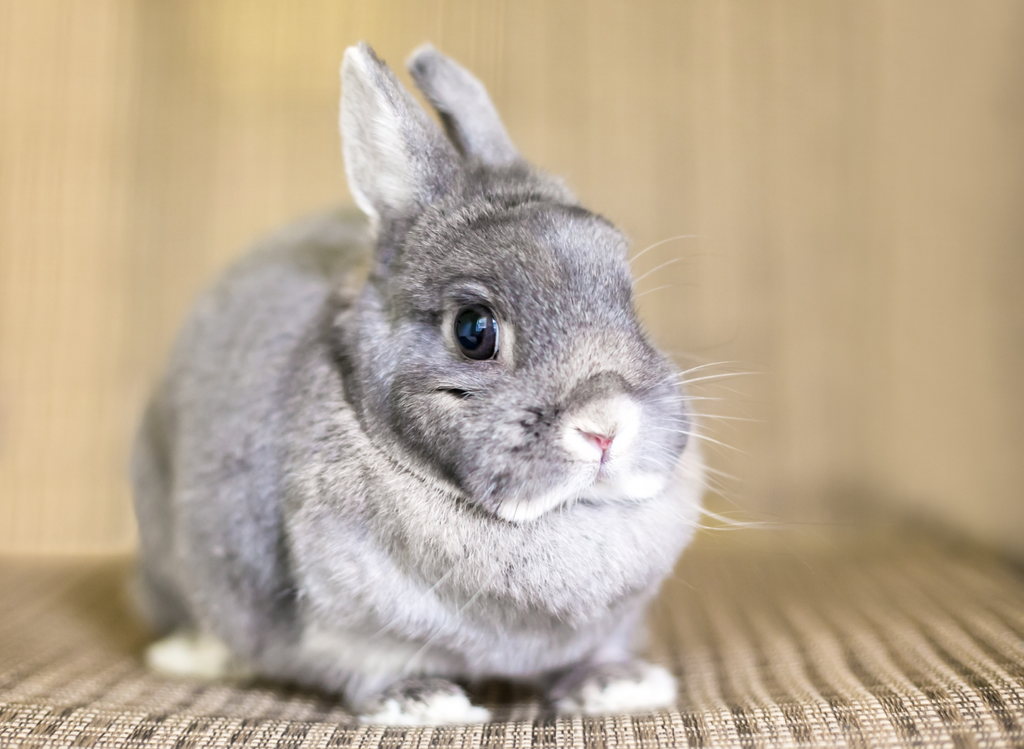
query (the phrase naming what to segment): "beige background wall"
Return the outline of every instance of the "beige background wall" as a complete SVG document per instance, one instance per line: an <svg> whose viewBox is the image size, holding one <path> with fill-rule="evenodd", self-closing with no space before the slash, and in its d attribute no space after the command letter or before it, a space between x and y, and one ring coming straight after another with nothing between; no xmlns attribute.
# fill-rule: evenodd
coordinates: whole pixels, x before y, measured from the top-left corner
<svg viewBox="0 0 1024 749"><path fill-rule="evenodd" d="M713 464L736 475L727 492L746 515L786 523L867 521L879 509L911 509L1024 552L1024 5L1008 2L567 2L259 2L127 0L0 0L0 551L83 551L129 547L134 539L124 467L133 426L191 296L250 241L283 220L347 198L335 128L339 62L345 46L366 37L393 66L427 38L469 66L486 82L524 155L568 179L585 203L619 222L641 248L674 235L699 235L664 243L637 261L639 274L679 257L640 283L642 314L666 349L761 372L707 387L711 412L761 420L708 422L715 436L745 452L713 451Z"/></svg>

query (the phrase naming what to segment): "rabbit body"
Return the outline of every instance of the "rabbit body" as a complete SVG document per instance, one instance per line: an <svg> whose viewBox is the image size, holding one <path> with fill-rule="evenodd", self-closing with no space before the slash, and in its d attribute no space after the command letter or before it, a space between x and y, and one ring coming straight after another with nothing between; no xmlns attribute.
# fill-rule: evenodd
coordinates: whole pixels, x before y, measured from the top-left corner
<svg viewBox="0 0 1024 749"><path fill-rule="evenodd" d="M593 711L665 704L675 694L671 676L631 656L643 611L690 537L699 512L701 460L675 370L648 342L635 318L624 240L607 222L580 208L565 187L522 163L466 72L430 49L414 57L414 76L442 114L458 153L365 46L345 55L342 124L350 186L369 220L339 211L306 220L271 237L201 298L177 342L163 384L149 406L135 450L134 481L142 551L141 590L146 611L163 630L195 630L222 643L231 660L259 673L343 694L368 719L400 723L484 719L451 681L501 677L537 682L563 707ZM493 309L500 343L487 361L468 358L451 332L453 316L466 309ZM611 682L635 686L625 700L608 698ZM482 116L445 112L463 105Z"/></svg>

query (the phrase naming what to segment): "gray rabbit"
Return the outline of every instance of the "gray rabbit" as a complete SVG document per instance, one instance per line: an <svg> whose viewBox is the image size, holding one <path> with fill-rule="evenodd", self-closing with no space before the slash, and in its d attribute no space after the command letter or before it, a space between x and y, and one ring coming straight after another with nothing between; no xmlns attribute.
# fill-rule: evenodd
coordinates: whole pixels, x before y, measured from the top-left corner
<svg viewBox="0 0 1024 749"><path fill-rule="evenodd" d="M444 122L447 138L366 44L347 49L342 66L341 130L348 183L367 220L339 212L301 222L268 239L199 300L172 353L168 371L143 420L132 465L141 542L139 595L153 624L171 635L148 650L149 664L166 672L211 676L247 672L341 694L365 722L419 724L486 721L488 710L472 705L459 684L496 677L536 683L557 709L594 714L672 705L677 687L669 672L632 655L644 610L690 538L699 515L703 465L677 370L649 341L635 315L626 241L608 221L584 209L561 183L532 168L516 153L481 82L428 45L412 54L408 70Z"/></svg>

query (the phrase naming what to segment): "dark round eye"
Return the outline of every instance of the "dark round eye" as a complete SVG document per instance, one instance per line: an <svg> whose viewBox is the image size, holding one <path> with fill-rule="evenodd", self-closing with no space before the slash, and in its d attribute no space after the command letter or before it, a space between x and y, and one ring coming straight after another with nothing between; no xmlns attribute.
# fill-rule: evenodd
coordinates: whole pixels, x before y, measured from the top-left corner
<svg viewBox="0 0 1024 749"><path fill-rule="evenodd" d="M460 310L455 318L454 325L455 340L463 354L474 360L483 360L492 358L496 355L498 347L498 324L493 314L488 308L478 305L473 305Z"/></svg>

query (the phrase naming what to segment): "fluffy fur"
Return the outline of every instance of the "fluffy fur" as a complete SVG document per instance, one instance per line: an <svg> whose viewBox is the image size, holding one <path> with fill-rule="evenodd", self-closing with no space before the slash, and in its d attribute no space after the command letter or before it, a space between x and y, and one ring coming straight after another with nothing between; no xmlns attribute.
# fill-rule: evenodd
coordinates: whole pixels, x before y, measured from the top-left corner
<svg viewBox="0 0 1024 749"><path fill-rule="evenodd" d="M415 79L444 117L447 139L365 44L344 55L341 125L349 186L370 222L340 212L286 228L229 271L197 304L173 351L166 377L147 410L135 452L134 481L142 548L141 590L146 609L158 627L203 633L174 643L198 642L221 662L236 661L261 674L336 692L367 718L400 724L485 719L453 682L494 677L530 680L546 687L557 706L587 712L665 706L675 697L671 675L630 655L643 610L692 534L698 513L702 466L675 368L650 344L635 315L626 241L607 221L581 208L566 187L528 166L517 154L482 86L465 69L426 46L408 63ZM455 313L466 304L486 304L500 321L498 355L476 362L460 355L452 331ZM611 439L605 448L587 433Z"/></svg>

